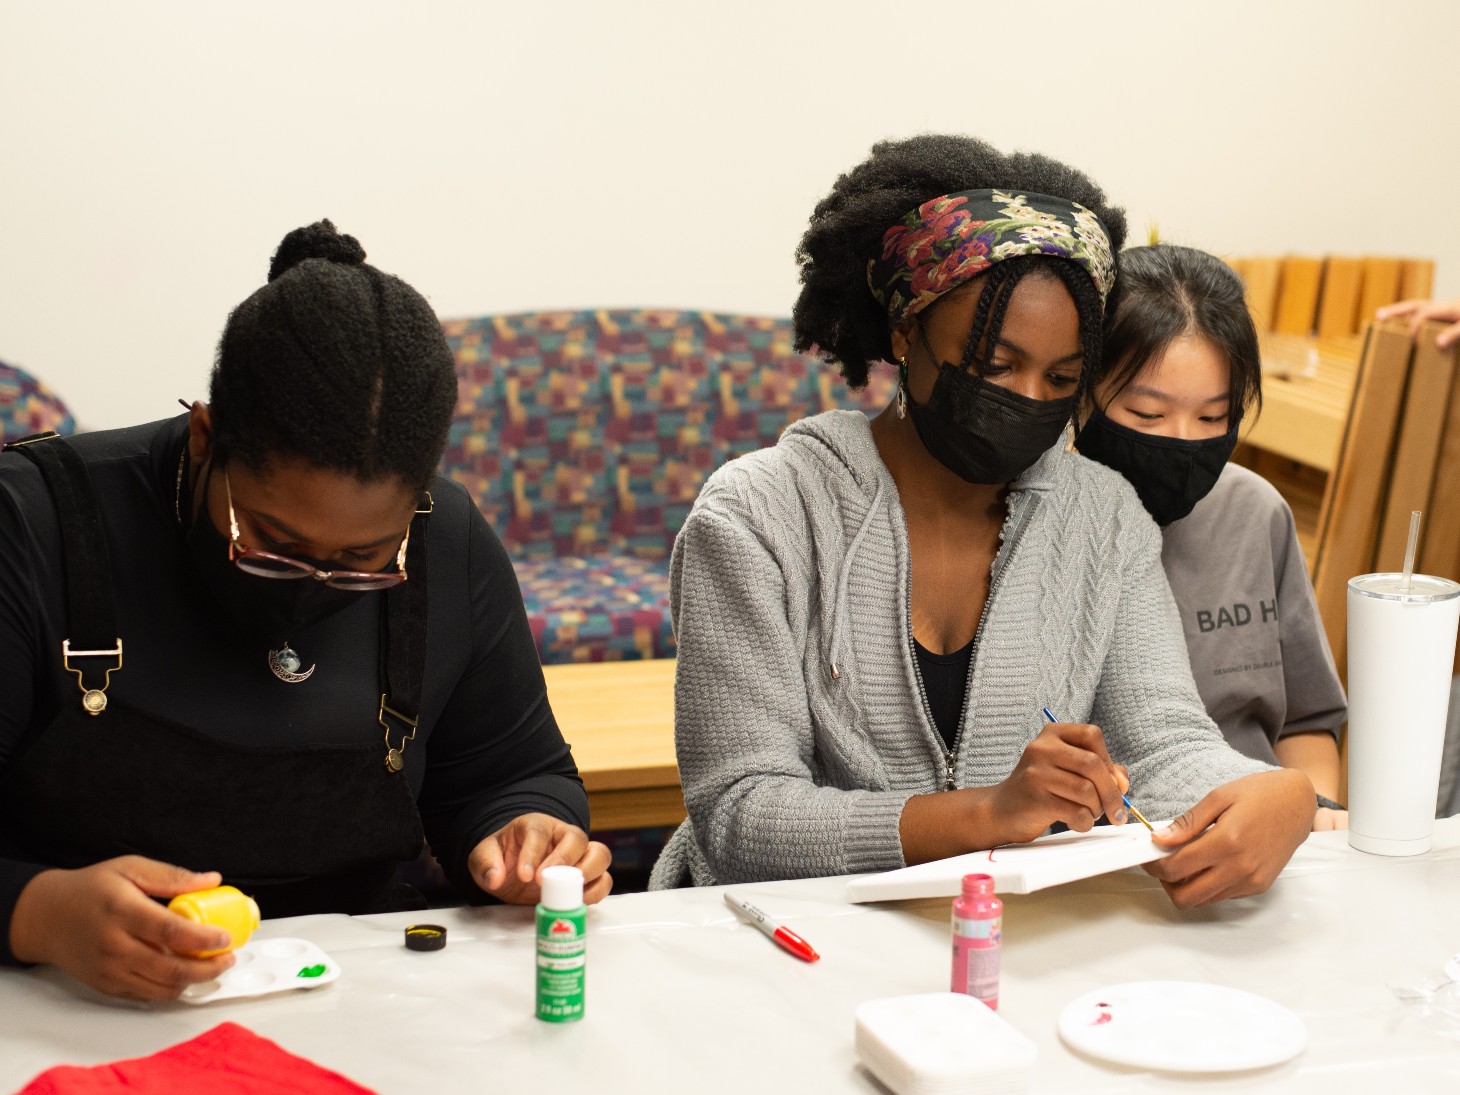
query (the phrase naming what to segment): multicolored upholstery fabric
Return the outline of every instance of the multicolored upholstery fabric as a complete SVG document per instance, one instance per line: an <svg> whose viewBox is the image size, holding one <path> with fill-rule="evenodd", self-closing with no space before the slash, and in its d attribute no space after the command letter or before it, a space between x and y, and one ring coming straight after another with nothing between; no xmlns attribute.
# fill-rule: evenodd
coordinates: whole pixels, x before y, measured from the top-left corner
<svg viewBox="0 0 1460 1095"><path fill-rule="evenodd" d="M886 405L896 388L894 370L878 370L864 392L850 392L834 368L794 349L788 319L677 311L602 310L528 313L446 321L443 326L458 363L459 400L444 459L444 470L472 493L514 560L544 663L673 656L666 571L673 541L707 475L729 459L775 443L786 424L838 405L874 413Z"/></svg>
<svg viewBox="0 0 1460 1095"><path fill-rule="evenodd" d="M515 567L529 610L529 621L544 664L590 660L631 660L673 656L675 647L669 612L668 559L652 561L614 553L516 561Z"/></svg>
<svg viewBox="0 0 1460 1095"><path fill-rule="evenodd" d="M0 362L0 443L12 441L28 435L49 431L65 434L76 432L74 419L64 403L39 381L17 367Z"/></svg>

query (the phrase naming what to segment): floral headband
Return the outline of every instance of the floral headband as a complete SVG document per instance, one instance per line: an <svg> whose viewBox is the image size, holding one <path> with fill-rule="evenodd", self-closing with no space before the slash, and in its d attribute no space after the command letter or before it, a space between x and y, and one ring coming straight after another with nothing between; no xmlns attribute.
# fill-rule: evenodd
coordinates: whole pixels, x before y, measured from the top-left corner
<svg viewBox="0 0 1460 1095"><path fill-rule="evenodd" d="M1114 260L1108 235L1097 217L1087 208L1062 198L1029 192L990 190L972 190L936 197L920 205L884 234L881 258L868 261L868 283L874 297L885 307L891 328L921 311L942 295L988 270L993 264L1009 258L1028 255L1051 255L1074 261L1086 270L1104 302L1114 281Z"/></svg>

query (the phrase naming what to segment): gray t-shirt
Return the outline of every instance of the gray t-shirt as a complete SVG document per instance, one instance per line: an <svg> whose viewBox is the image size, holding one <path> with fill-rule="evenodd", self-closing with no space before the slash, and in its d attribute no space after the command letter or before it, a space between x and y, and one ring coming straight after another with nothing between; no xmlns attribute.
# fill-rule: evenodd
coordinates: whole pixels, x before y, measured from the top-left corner
<svg viewBox="0 0 1460 1095"><path fill-rule="evenodd" d="M1231 745L1253 758L1276 764L1274 742L1292 733L1324 731L1337 735L1346 718L1346 701L1321 622L1289 506L1272 485L1249 469L1228 463L1212 492L1186 517L1164 528L1163 564L1180 612L1195 682L1208 712Z"/></svg>

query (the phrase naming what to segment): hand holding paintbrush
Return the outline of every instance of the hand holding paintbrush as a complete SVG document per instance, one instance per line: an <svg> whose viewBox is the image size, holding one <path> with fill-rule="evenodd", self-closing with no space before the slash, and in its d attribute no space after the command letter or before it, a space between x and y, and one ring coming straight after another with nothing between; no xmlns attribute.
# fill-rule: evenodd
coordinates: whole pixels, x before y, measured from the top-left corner
<svg viewBox="0 0 1460 1095"><path fill-rule="evenodd" d="M1150 831L1154 832L1152 825L1133 805L1127 793L1122 792L1121 798L1130 814L1134 817ZM1059 721L1048 707L1042 707L1042 712L1048 723L1055 723Z"/></svg>

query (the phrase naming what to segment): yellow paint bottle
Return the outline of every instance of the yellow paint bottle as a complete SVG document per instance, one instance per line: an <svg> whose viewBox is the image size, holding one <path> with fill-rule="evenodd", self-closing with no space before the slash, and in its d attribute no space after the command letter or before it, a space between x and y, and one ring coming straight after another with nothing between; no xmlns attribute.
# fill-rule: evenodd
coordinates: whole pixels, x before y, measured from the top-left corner
<svg viewBox="0 0 1460 1095"><path fill-rule="evenodd" d="M192 953L193 957L210 957L232 951L244 945L260 923L260 913L255 901L234 887L225 885L209 889L178 895L169 902L168 908L192 921L221 928L229 933L232 940L229 946L212 950Z"/></svg>

